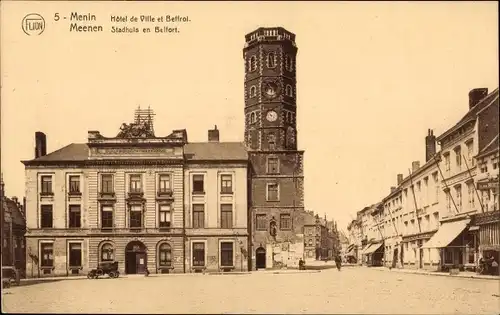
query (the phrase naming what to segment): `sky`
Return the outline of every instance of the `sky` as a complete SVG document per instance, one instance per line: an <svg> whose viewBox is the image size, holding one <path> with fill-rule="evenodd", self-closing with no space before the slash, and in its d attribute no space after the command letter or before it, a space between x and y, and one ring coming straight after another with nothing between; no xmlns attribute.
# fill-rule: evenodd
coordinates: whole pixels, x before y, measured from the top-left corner
<svg viewBox="0 0 500 315"><path fill-rule="evenodd" d="M155 113L156 136L167 136L174 129L187 129L189 142L207 141L207 130L217 124L222 141L243 141L244 121L244 63L242 55L244 36L259 27L281 26L297 35L297 104L298 146L305 151L305 207L335 220L344 231L359 209L382 200L395 184L398 172L406 175L412 161L425 159L425 137L430 127L437 136L457 122L468 110L468 93L472 88L486 87L492 90L498 87L498 2L243 2L194 3L158 2L9 2L1 1L1 166L8 196L24 197L24 166L20 161L34 158L34 132L43 131L47 136L49 153L69 144L86 142L88 130L99 130L104 136L115 137L122 122L131 122L135 108L151 106ZM176 23L180 32L173 34L112 34L110 15L142 15L189 15L190 23ZM69 31L71 12L95 14L105 33L78 33ZM39 13L47 21L44 33L38 36L28 36L21 30L22 18L29 13ZM54 21L55 13L68 18Z"/></svg>

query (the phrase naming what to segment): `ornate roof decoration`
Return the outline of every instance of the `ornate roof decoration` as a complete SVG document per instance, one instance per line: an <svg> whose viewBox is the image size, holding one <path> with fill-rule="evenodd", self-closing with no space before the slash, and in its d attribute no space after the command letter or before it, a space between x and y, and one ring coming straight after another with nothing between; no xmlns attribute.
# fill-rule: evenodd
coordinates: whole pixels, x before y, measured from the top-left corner
<svg viewBox="0 0 500 315"><path fill-rule="evenodd" d="M135 112L135 121L129 124L123 123L120 128L120 131L116 137L117 138L155 138L153 123L153 118L154 114L153 110L148 107L148 109L140 109L140 105Z"/></svg>

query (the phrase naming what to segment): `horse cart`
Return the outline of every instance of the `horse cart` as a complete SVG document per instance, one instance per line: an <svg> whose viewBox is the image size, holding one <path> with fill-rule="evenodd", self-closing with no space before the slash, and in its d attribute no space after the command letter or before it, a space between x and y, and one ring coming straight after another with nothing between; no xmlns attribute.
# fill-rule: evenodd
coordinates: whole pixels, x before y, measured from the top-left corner
<svg viewBox="0 0 500 315"><path fill-rule="evenodd" d="M110 262L100 262L97 268L98 269L93 269L88 273L87 277L90 279L97 279L101 276L103 276L107 274L110 278L118 278L120 274L118 270L118 263L117 261L114 261Z"/></svg>

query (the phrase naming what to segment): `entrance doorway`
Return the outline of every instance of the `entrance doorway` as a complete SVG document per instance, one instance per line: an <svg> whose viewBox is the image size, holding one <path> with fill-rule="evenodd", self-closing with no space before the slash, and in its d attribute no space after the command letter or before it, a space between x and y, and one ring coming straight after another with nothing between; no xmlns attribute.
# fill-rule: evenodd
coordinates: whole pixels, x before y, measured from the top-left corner
<svg viewBox="0 0 500 315"><path fill-rule="evenodd" d="M138 241L132 241L126 246L125 253L125 274L142 274L146 272L147 260L146 246L142 242Z"/></svg>
<svg viewBox="0 0 500 315"><path fill-rule="evenodd" d="M256 270L261 269L265 269L266 267L266 250L262 247L260 247L256 249Z"/></svg>
<svg viewBox="0 0 500 315"><path fill-rule="evenodd" d="M398 248L395 248L394 250L392 262L392 268L396 268L398 261Z"/></svg>

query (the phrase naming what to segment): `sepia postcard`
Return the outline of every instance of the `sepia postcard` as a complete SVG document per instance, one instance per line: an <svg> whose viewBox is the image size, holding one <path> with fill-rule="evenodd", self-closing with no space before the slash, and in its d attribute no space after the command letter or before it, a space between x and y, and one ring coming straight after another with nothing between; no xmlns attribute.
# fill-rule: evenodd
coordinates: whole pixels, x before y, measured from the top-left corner
<svg viewBox="0 0 500 315"><path fill-rule="evenodd" d="M397 2L309 1L5 1L0 1L1 149L1 213L2 313L133 314L500 314L499 99L498 1Z"/></svg>

